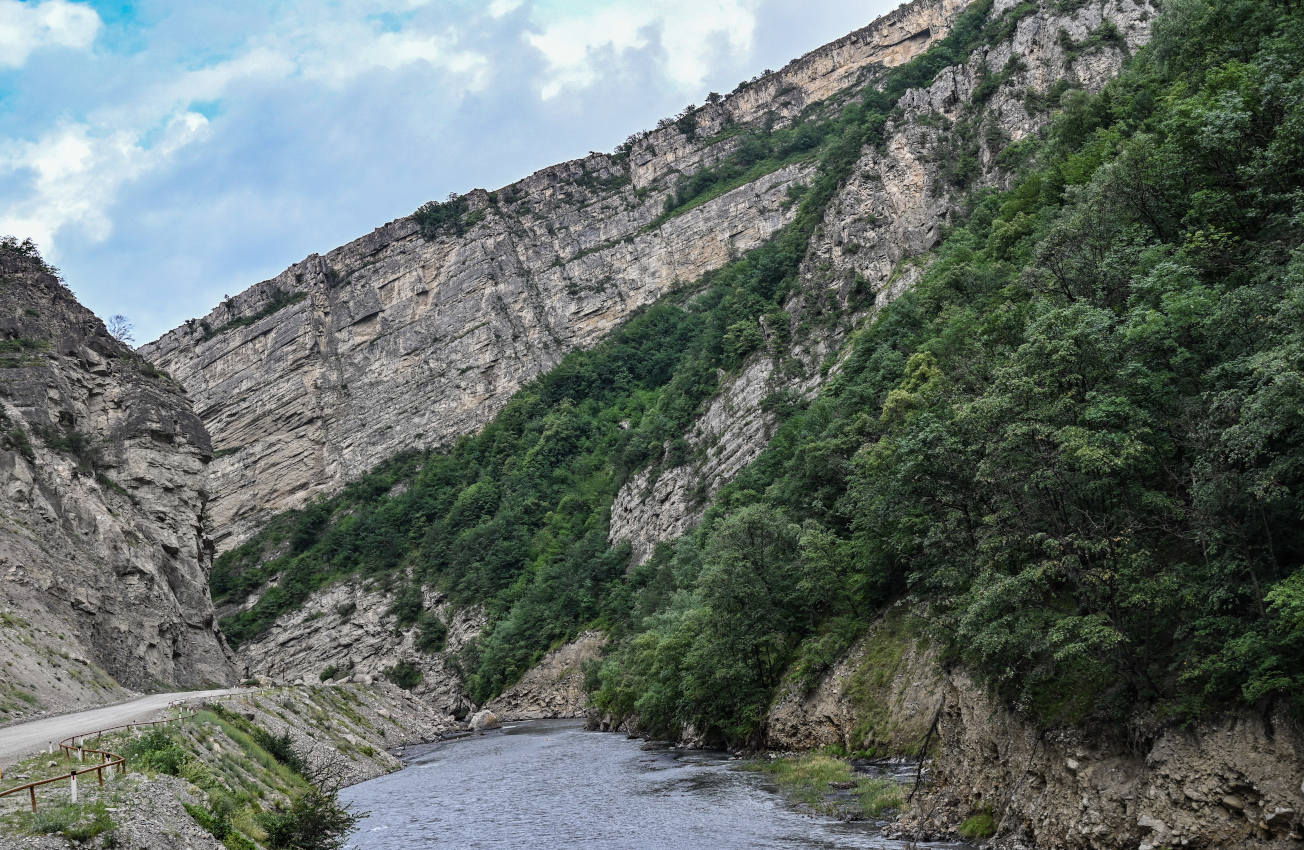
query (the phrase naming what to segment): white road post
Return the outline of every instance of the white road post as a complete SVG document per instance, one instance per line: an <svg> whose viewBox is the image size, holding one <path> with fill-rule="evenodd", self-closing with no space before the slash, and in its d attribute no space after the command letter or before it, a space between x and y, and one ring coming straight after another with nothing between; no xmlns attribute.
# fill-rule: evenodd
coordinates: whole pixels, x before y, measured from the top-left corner
<svg viewBox="0 0 1304 850"><path fill-rule="evenodd" d="M78 792L77 771L73 770L71 773L71 802L75 804L78 802Z"/></svg>

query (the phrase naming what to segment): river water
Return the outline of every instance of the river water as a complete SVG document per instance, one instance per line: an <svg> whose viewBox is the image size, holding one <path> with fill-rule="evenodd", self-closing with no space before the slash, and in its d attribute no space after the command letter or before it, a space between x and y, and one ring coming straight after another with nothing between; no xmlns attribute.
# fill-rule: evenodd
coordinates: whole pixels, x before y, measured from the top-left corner
<svg viewBox="0 0 1304 850"><path fill-rule="evenodd" d="M798 813L766 787L764 776L740 769L727 755L665 749L644 750L642 743L617 734L586 732L576 721L538 721L511 726L502 732L410 749L406 769L344 789L339 796L354 809L369 811L348 845L357 850L408 850L412 848L667 848L879 848L919 846L883 838L872 823L844 823Z"/></svg>

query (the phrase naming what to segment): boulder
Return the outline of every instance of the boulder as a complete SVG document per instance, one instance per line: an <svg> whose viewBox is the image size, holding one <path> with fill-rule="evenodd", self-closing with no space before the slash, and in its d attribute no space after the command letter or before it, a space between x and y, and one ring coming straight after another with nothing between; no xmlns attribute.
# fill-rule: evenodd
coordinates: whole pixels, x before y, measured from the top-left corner
<svg viewBox="0 0 1304 850"><path fill-rule="evenodd" d="M482 709L472 716L470 723L472 729L478 731L482 731L500 728L501 724L498 717L491 711L486 709Z"/></svg>

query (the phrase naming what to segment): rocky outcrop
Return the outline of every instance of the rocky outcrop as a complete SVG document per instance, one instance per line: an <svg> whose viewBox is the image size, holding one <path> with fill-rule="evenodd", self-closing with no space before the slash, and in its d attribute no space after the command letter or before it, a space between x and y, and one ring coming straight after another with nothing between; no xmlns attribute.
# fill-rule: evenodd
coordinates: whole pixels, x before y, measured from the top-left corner
<svg viewBox="0 0 1304 850"><path fill-rule="evenodd" d="M915 755L927 746L930 729L944 702L945 683L934 648L909 636L898 612L876 622L869 632L811 688L801 681L790 681L774 702L766 719L766 744L779 750L810 750L834 745L848 752L893 756Z"/></svg>
<svg viewBox="0 0 1304 850"><path fill-rule="evenodd" d="M212 548L205 536L204 469L210 455L209 439L179 386L106 332L104 324L76 301L33 252L10 244L0 246L0 535L0 645L6 664L0 683L0 718L105 701L132 689L228 683L234 675L230 654L219 632L207 587Z"/></svg>
<svg viewBox="0 0 1304 850"><path fill-rule="evenodd" d="M416 626L401 627L392 608L393 600L385 588L345 581L312 594L302 607L280 618L269 631L240 649L239 657L247 675L264 675L281 682L311 683L338 680L369 683L385 680L387 672L403 661L421 672L421 680L410 689L429 706L449 716L463 717L474 707L462 690L461 679L448 665L447 658L479 634L484 624L484 614L477 609L455 609L436 592L426 591L423 605L427 615L437 617L447 628L446 644L439 649L423 649L417 645L421 630Z"/></svg>
<svg viewBox="0 0 1304 850"><path fill-rule="evenodd" d="M293 751L303 759L310 775L325 775L331 785L347 786L398 770L404 765L395 754L410 745L434 741L463 725L432 712L426 701L394 685L380 682L366 685L350 683L278 687L222 698L216 701L275 735L289 735Z"/></svg>
<svg viewBox="0 0 1304 850"><path fill-rule="evenodd" d="M573 718L585 716L589 706L588 694L584 686L584 663L598 660L607 642L606 634L599 631L588 631L568 643L549 653L514 685L506 690L489 704L488 708L504 721L552 718Z"/></svg>
<svg viewBox="0 0 1304 850"><path fill-rule="evenodd" d="M1295 848L1304 833L1304 728L1285 711L1265 715L1237 714L1189 728L1138 716L1112 730L1041 729L991 696L961 670L944 668L922 629L910 625L903 607L878 620L858 643L809 689L794 680L776 700L766 721L767 745L776 749L812 749L832 745L882 756L932 756L928 783L894 829L905 838L954 838L959 826L973 816L989 812L997 829L997 846L1067 850L1156 850L1163 847L1220 848Z"/></svg>
<svg viewBox="0 0 1304 850"><path fill-rule="evenodd" d="M733 123L782 125L799 112L884 66L907 60L946 32L964 0L921 0L734 92L631 140L621 150L551 167L494 193L477 190L464 198L463 233L424 238L411 218L400 219L324 256L314 255L141 349L186 386L214 440L212 521L219 550L238 544L274 513L301 505L403 450L444 445L485 423L517 388L575 348L591 345L637 309L765 241L796 214L787 190L810 179L809 165L793 164L667 220L661 213L679 178L715 164L738 148L739 137L721 132Z"/></svg>
<svg viewBox="0 0 1304 850"><path fill-rule="evenodd" d="M767 395L781 385L775 378L773 358L765 355L754 357L709 405L686 437L692 451L703 456L701 461L668 468L645 469L630 477L613 501L609 536L612 542L629 541L636 565L649 558L656 543L673 540L687 532L698 522L710 497L759 454L771 435L775 419L761 404Z"/></svg>
<svg viewBox="0 0 1304 850"><path fill-rule="evenodd" d="M991 14L1019 16L1009 39L976 50L965 64L944 69L927 89L910 90L900 99L900 115L888 123L883 145L868 146L825 213L824 226L812 243L802 269L803 290L786 306L792 316L793 348L754 361L726 385L686 438L698 460L678 467L635 474L625 484L613 505L610 538L631 543L636 563L646 559L657 542L673 540L698 522L711 495L760 454L774 432L776 417L759 402L776 390L795 400L810 397L835 369L819 368L856 325L905 290L918 277L969 186L1003 186L1012 171L1001 152L1043 128L1051 117L1038 98L1064 85L1096 91L1115 75L1128 52L1148 40L1153 5L1131 0L1098 0L1075 4L1048 4L1021 16L1015 0L997 0ZM841 314L835 326L813 335L803 332L802 317L816 308ZM1118 35L1089 50L1077 49L1108 21ZM957 173L956 165L970 156L973 173ZM787 361L783 375L775 375L775 363ZM999 81L976 99L975 91Z"/></svg>
<svg viewBox="0 0 1304 850"><path fill-rule="evenodd" d="M991 811L1002 845L1064 848L1068 850L1157 850L1164 847L1217 848L1297 848L1304 835L1304 729L1284 712L1272 715L1237 715L1189 728L1133 720L1126 735L1089 737L1079 731L1039 731L993 701L963 674L947 676L946 704L938 726L940 738L931 793L908 813L901 825L906 835L950 834L964 820L979 811Z"/></svg>

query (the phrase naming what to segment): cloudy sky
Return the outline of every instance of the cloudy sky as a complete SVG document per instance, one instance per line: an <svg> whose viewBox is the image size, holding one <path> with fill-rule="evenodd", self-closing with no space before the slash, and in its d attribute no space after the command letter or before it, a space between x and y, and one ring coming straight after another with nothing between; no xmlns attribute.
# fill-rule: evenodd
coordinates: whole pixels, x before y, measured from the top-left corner
<svg viewBox="0 0 1304 850"><path fill-rule="evenodd" d="M136 342L144 342L313 252L325 252L448 192L498 187L548 164L607 149L663 117L850 31L898 5L898 0L179 0L30 0L0 0L0 233L33 238L83 302L102 316L123 312L136 323Z"/></svg>

